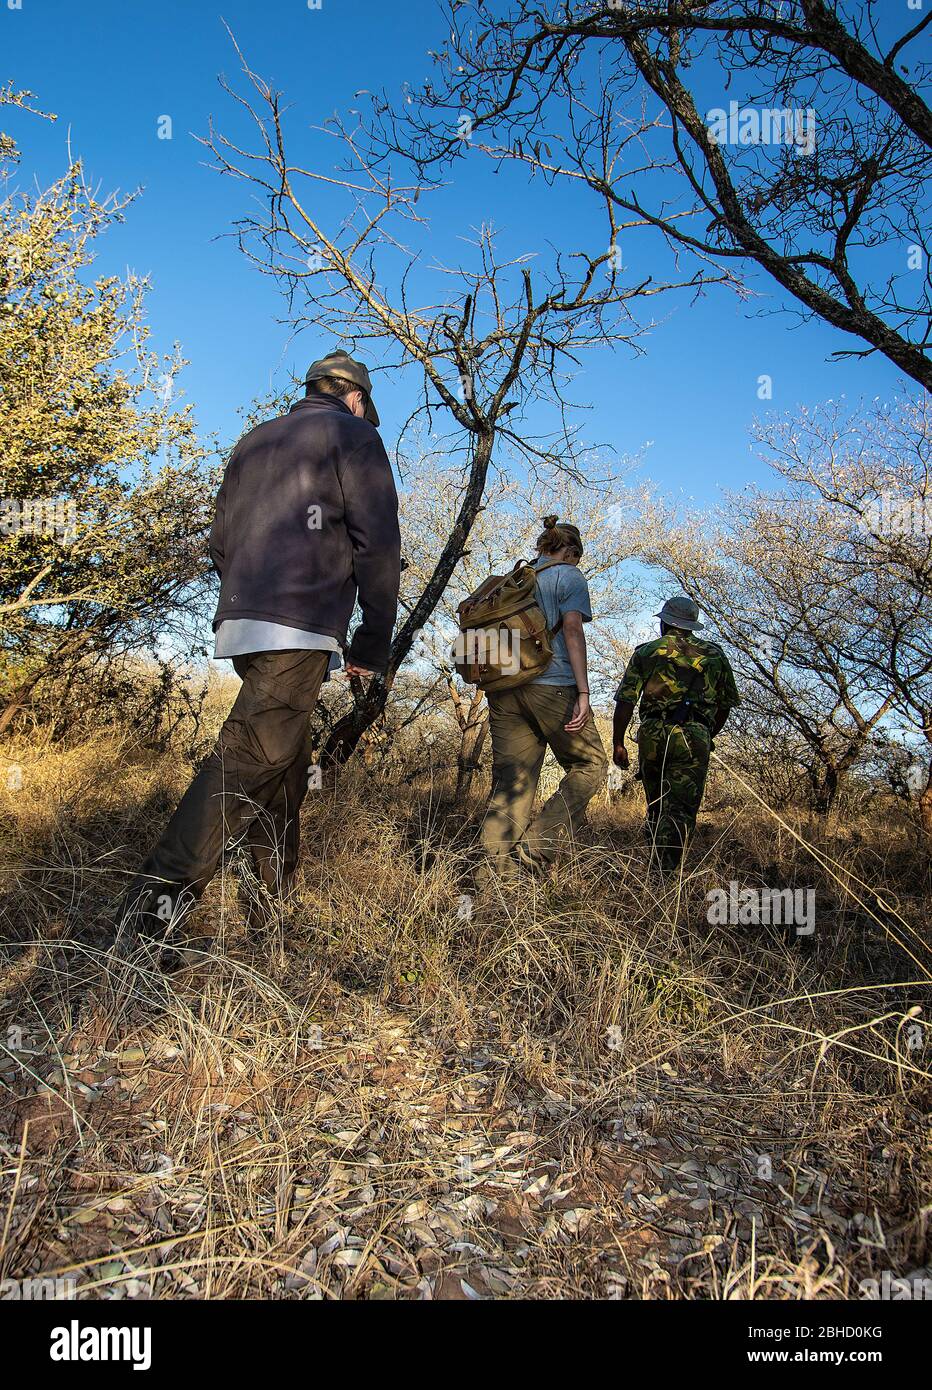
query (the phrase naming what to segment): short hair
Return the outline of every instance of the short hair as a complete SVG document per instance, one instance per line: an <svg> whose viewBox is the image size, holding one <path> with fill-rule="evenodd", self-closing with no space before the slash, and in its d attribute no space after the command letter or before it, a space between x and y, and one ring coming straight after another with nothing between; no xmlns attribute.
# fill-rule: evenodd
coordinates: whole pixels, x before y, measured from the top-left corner
<svg viewBox="0 0 932 1390"><path fill-rule="evenodd" d="M360 391L365 409L369 408L369 397L364 388L344 377L332 375L326 375L306 381L306 395L321 394L336 396L342 398L355 391Z"/></svg>

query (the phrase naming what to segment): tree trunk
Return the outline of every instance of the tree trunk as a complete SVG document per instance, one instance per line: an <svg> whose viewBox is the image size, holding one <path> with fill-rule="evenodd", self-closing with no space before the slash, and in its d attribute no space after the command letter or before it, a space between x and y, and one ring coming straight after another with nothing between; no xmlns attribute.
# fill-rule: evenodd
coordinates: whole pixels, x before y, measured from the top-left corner
<svg viewBox="0 0 932 1390"><path fill-rule="evenodd" d="M839 787L839 777L837 769L833 764L825 763L816 772L813 778L814 788L813 804L814 810L823 815L829 814L835 802Z"/></svg>
<svg viewBox="0 0 932 1390"><path fill-rule="evenodd" d="M932 768L931 766L929 776L926 786L920 796L919 801L919 807L920 821L929 849L932 850Z"/></svg>
<svg viewBox="0 0 932 1390"><path fill-rule="evenodd" d="M457 764L456 801L461 804L468 797L474 776L480 765L480 757L489 729L488 712L482 710L483 692L477 690L469 707L469 715L466 723L462 730L461 741Z"/></svg>
<svg viewBox="0 0 932 1390"><path fill-rule="evenodd" d="M41 682L61 665L64 659L71 659L80 653L82 648L88 644L91 635L87 630L65 636L47 656L45 663L24 682L14 693L9 702L0 715L0 738L4 735L12 721Z"/></svg>
<svg viewBox="0 0 932 1390"><path fill-rule="evenodd" d="M918 800L920 822L927 846L932 852L932 758L930 758L927 778L925 787L921 793ZM923 731L928 742L932 745L932 721L926 714Z"/></svg>
<svg viewBox="0 0 932 1390"><path fill-rule="evenodd" d="M0 738L4 735L15 716L23 709L30 696L43 679L52 670L51 665L47 665L37 674L32 677L15 691L9 702L0 715Z"/></svg>
<svg viewBox="0 0 932 1390"><path fill-rule="evenodd" d="M418 633L430 619L464 553L470 532L481 507L494 438L494 430L490 429L476 435L467 486L457 519L430 579L392 643L386 674L372 678L364 690L359 682L353 682L354 702L352 709L335 724L324 745L321 761L326 766L340 765L353 755L360 739L382 713L397 671L409 653Z"/></svg>

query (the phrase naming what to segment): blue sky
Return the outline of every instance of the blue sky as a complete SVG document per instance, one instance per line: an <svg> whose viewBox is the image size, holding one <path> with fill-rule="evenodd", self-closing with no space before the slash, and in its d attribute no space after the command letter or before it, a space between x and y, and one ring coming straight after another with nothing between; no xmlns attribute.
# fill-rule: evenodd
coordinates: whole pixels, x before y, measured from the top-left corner
<svg viewBox="0 0 932 1390"><path fill-rule="evenodd" d="M246 263L230 239L218 239L244 210L247 190L204 167L208 155L189 132L204 134L210 114L232 127L234 110L216 82L219 72L234 77L238 64L222 21L232 28L254 68L284 91L295 108L288 119L311 159L326 161L329 146L309 131L335 111L349 108L358 89L399 91L432 71L426 49L440 46L445 28L434 0L323 0L319 11L298 0L27 0L16 11L0 0L0 79L34 90L40 105L59 114L56 125L5 115L4 124L24 147L22 175L47 183L64 169L67 140L101 190L143 188L124 225L100 243L100 272L121 273L128 267L153 280L148 309L155 347L166 352L177 339L191 362L182 382L203 427L230 443L239 431L239 412L334 344L310 333L293 343L274 287ZM719 486L735 487L763 473L750 451L748 431L754 417L844 395L851 401L892 396L910 386L884 359L830 364L825 358L846 341L827 326L756 312L722 289L699 303L670 299L641 359L622 349L589 354L574 388L576 398L593 404L584 428L592 442L609 442L622 454L635 454L650 442L645 471L663 486L709 503ZM566 189L526 191L519 173L493 180L486 171L461 167L439 201L432 249L449 260L470 226L493 219L509 248L547 253L546 243L572 247L588 215ZM379 377L377 396L389 448L411 404L408 384ZM748 280L760 296L755 311L777 309L774 283L758 274ZM634 247L649 273L662 253L651 237ZM756 394L761 372L773 378L773 401L765 405ZM157 139L158 119L172 117L173 139Z"/></svg>

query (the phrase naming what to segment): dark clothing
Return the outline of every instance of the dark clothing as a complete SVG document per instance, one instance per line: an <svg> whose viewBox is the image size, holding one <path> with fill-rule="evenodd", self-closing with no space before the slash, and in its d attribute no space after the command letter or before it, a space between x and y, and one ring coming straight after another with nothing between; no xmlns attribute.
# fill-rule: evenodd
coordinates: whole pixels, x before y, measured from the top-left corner
<svg viewBox="0 0 932 1390"><path fill-rule="evenodd" d="M337 397L313 394L299 401L287 414L264 423L244 436L233 449L217 499L210 541L211 558L222 582L214 626L227 619L253 618L334 637L343 645L357 596L362 614L347 659L377 672L385 670L396 613L400 574L400 541L395 484L387 455L375 426L357 417Z"/></svg>
<svg viewBox="0 0 932 1390"><path fill-rule="evenodd" d="M640 724L638 733L639 771L647 802L647 833L664 871L676 870L696 823L708 770L713 732L721 725L728 711L740 702L731 667L721 647L682 630L673 630L636 648L616 694L616 700L636 704L640 698Z"/></svg>
<svg viewBox="0 0 932 1390"><path fill-rule="evenodd" d="M275 898L286 889L297 864L299 844L299 812L307 790L309 761L307 741L309 715L316 702L329 659L326 651L274 651L233 658L243 684L219 735L217 747L191 783L161 839L140 870L126 898L133 903L141 891L151 886L155 900L152 910L158 913L160 896L165 898L163 919L169 918L182 890L198 899L218 868L224 849L234 842L248 845L256 875Z"/></svg>
<svg viewBox="0 0 932 1390"><path fill-rule="evenodd" d="M343 644L357 595L363 618L350 646L349 660L375 671L386 669L396 612L400 573L400 545L396 492L389 462L377 430L335 397L314 394L297 403L288 414L260 425L242 438L232 452L217 499L209 551L222 583L214 626L233 618L258 620L328 636ZM195 777L162 837L141 868L124 901L123 918L138 909L141 927L149 931L155 920L172 926L190 901L199 897L217 870L225 849L239 843L248 848L257 877L275 899L286 891L298 860L300 808L308 787L308 724L331 654L321 650L273 650L233 658L243 683L211 756Z"/></svg>
<svg viewBox="0 0 932 1390"><path fill-rule="evenodd" d="M718 711L732 708L740 703L731 667L723 650L718 645L681 630L674 630L636 647L615 697L617 701L640 702L640 718L662 718L674 723L682 723L694 718L710 727Z"/></svg>
<svg viewBox="0 0 932 1390"><path fill-rule="evenodd" d="M661 719L642 718L638 732L639 774L644 788L647 806L647 837L656 848L661 867L666 871L672 871L678 866L688 840L694 829L704 790L711 750L711 738L708 726L704 722L695 721L680 725L670 724Z"/></svg>

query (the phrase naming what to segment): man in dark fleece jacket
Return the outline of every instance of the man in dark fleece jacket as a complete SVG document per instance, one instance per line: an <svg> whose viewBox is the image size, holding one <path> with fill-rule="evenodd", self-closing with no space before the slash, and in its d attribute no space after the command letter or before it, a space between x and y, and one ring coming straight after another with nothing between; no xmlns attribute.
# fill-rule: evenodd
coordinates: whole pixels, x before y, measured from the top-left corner
<svg viewBox="0 0 932 1390"><path fill-rule="evenodd" d="M225 847L241 843L248 848L255 876L254 919L263 920L289 890L299 854L299 811L308 785L307 725L323 680L339 659L356 599L363 615L344 660L347 673L363 677L385 671L396 614L400 574L400 545L396 492L390 464L380 437L368 370L344 352L334 352L309 368L305 396L286 415L262 424L241 438L232 452L217 499L209 550L222 584L214 623L217 659L231 659L243 683L211 757L195 777L161 839L142 866L121 907L121 924L164 939L216 873Z"/></svg>

